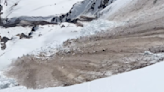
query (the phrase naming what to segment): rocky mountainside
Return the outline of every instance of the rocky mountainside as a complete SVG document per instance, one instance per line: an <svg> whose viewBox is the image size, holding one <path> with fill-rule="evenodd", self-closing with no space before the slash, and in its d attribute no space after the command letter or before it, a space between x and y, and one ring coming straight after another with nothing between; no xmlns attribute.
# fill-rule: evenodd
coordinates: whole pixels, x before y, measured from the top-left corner
<svg viewBox="0 0 164 92"><path fill-rule="evenodd" d="M97 18L100 11L104 9L109 5L115 1L116 0L84 0L84 1L74 4L74 5L68 13L58 16L53 18L52 21L54 23L69 22L77 22L78 18L82 18L80 16L84 15L89 17L93 17Z"/></svg>
<svg viewBox="0 0 164 92"><path fill-rule="evenodd" d="M10 1L6 1L10 4L6 7L7 9L5 10L7 10L4 15L2 14L3 27L4 26L17 26L15 25L20 24L21 26L21 21L27 21L31 23L38 21L47 21L42 24L58 23L67 22L75 23L81 18L85 20L87 19L85 18L80 16L85 16L93 18L97 18L100 11L104 9L109 5L115 1L117 0L83 0L83 1L76 3L73 6L68 12L61 14L55 15L57 14L45 16L29 16L21 14L24 12L19 12L17 11L17 7L20 7L19 4L22 1L18 1L13 4L13 3L10 5L11 2ZM23 6L26 7L28 8L28 6ZM54 12L56 12L55 9ZM37 24L39 24L38 22ZM44 9L44 6L43 7ZM22 15L24 16L21 16ZM11 17L12 16L14 17Z"/></svg>

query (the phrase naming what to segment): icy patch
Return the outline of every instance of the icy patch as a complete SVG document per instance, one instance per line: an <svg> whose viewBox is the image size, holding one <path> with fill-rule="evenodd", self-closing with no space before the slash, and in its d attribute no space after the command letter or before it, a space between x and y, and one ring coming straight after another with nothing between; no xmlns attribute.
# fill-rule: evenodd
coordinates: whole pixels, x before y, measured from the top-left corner
<svg viewBox="0 0 164 92"><path fill-rule="evenodd" d="M17 83L12 79L6 78L2 73L1 71L0 73L0 90L3 89L13 87L17 85Z"/></svg>

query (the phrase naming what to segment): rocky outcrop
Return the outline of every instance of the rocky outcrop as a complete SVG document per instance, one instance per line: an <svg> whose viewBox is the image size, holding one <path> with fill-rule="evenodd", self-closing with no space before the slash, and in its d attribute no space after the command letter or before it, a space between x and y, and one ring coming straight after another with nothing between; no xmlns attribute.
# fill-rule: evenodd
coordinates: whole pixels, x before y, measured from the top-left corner
<svg viewBox="0 0 164 92"><path fill-rule="evenodd" d="M74 5L69 12L60 16L55 16L57 17L52 18L51 22L54 23L69 22L71 22L76 23L77 21L80 17L80 16L85 15L87 15L97 17L97 13L108 6L109 5L115 1L117 0L86 0L75 4Z"/></svg>
<svg viewBox="0 0 164 92"><path fill-rule="evenodd" d="M98 17L97 14L102 10L115 1L117 0L84 0L84 1L74 4L73 6L68 13L60 15L61 16L57 16L53 15L55 16L43 17L28 17L24 16L16 18L4 19L2 19L3 23L2 24L3 27L7 27L24 26L31 26L35 24L42 24L40 25L49 24L56 24L64 22L75 23L77 23L78 20L81 20L81 17L79 16L90 16L94 17L94 19ZM91 21L89 20L91 19L87 20L87 21ZM47 20L52 20L50 21Z"/></svg>
<svg viewBox="0 0 164 92"><path fill-rule="evenodd" d="M6 43L10 40L12 40L6 37L1 38L1 35L0 37L1 46L1 50L7 49L6 48Z"/></svg>

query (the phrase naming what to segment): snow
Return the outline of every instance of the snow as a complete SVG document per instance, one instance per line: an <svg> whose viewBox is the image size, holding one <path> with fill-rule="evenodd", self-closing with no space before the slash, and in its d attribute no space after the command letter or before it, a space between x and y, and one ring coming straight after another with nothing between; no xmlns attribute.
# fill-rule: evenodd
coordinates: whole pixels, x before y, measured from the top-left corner
<svg viewBox="0 0 164 92"><path fill-rule="evenodd" d="M1 71L0 72L0 89L3 89L13 87L17 85L14 79L10 79L5 77Z"/></svg>
<svg viewBox="0 0 164 92"><path fill-rule="evenodd" d="M7 48L3 51L4 50L0 50L0 70L4 69L5 68L9 65L10 65L12 61L24 55L30 54L39 55L41 51L42 52L45 53L46 56L49 56L55 53L55 48L59 48L58 47L63 44L61 43L67 40L67 39L71 39L76 38L81 36L92 35L103 30L107 30L109 28L116 27L125 24L122 22L117 22L104 20L100 19L102 20L95 20L92 22L85 24L83 28L79 27L77 27L73 24L65 23L63 23L60 25L49 25L39 26L39 29L31 35L34 36L30 39L19 39L19 37L15 35L23 33L26 34L28 34L31 30L31 28L27 27L16 27L7 29L1 28L0 28L2 31L1 33L2 37L5 36L10 38L14 38L12 40L7 42ZM62 25L65 25L66 27L61 28L61 26ZM89 30L91 31L88 31ZM42 36L39 36L40 35Z"/></svg>
<svg viewBox="0 0 164 92"><path fill-rule="evenodd" d="M38 90L28 89L27 88L18 86L19 87L14 87L2 90L0 90L0 92L8 92L12 91L17 92L164 92L164 87L163 89L164 81L164 74L160 71L164 69L164 62L162 62L145 68L136 70L122 74L120 74L110 77L101 79L86 83L76 85L67 87L64 87L48 88Z"/></svg>
<svg viewBox="0 0 164 92"><path fill-rule="evenodd" d="M41 24L38 28L38 30L31 35L34 36L30 39L18 39L20 38L15 35L23 33L26 34L28 34L31 30L31 28L29 27L18 27L10 28L4 29L6 28L0 28L1 30L1 35L2 37L5 36L9 38L13 38L12 40L7 42L7 48L3 51L4 50L0 50L0 70L4 70L5 69L11 64L13 60L24 55L30 54L39 55L42 51L47 56L49 56L55 53L55 48L58 48L62 43L68 39L76 38L81 36L92 35L103 30L105 30L111 27L117 27L117 26L122 24L123 23L119 23L110 21L102 20L103 19L99 20L94 20L93 22L85 24L83 28L79 27L77 27L73 24L65 23L63 23L59 25L47 25L41 26ZM3 77L1 78L0 76L0 86L3 88L8 87L16 85L15 84L14 80ZM65 25L65 27L61 28L62 25ZM2 74L0 75L1 77L2 75ZM90 30L92 31L87 31Z"/></svg>
<svg viewBox="0 0 164 92"><path fill-rule="evenodd" d="M102 3L108 0L84 0L84 1L74 4L74 5L68 13L66 14L65 14L64 18L61 14L61 16L58 16L54 17L52 22L56 23L65 22L63 21L68 21L70 18L70 20L74 20L74 19L78 18L83 15L86 16L92 17L96 17L97 12L98 13L106 7L102 7L105 6L109 5L115 1L116 0L109 0L107 4L104 4Z"/></svg>
<svg viewBox="0 0 164 92"><path fill-rule="evenodd" d="M10 64L11 64L12 60L27 54L33 53L34 54L41 52L47 52L51 50L51 49L55 49L58 45L62 44L62 42L67 40L68 39L74 38L78 36L79 34L79 33L75 31L77 31L81 28L73 26L71 28L71 24L70 27L62 28L58 25L49 25L45 26L40 26L38 30L32 34L33 38L31 39L20 39L16 36L15 35L19 33L23 33L27 34L30 30L29 28L24 28L20 27L14 28L13 29L18 32L11 32L14 30L6 29L4 30L8 33L6 33L3 31L2 30L2 34L8 37L14 37L14 39L8 42L7 43L7 47L4 51L0 50L0 70L6 67ZM23 32L21 31L24 30ZM43 36L38 36L41 35Z"/></svg>
<svg viewBox="0 0 164 92"><path fill-rule="evenodd" d="M52 16L68 12L71 8L73 5L74 4L78 2L79 1L84 1L82 0L41 0L43 1L37 0L7 0L7 5L3 3L5 2L5 0L1 0L2 4L4 4L4 5L4 8L2 17L6 18L4 17L8 16L6 17L10 18L24 16L49 16L54 15ZM17 5L14 4L18 3L17 4Z"/></svg>
<svg viewBox="0 0 164 92"><path fill-rule="evenodd" d="M31 30L31 28L29 27L14 27L6 29L7 28L1 28L0 26L0 33L1 37L5 36L9 38L11 38L16 35L22 33L26 34L27 35Z"/></svg>
<svg viewBox="0 0 164 92"><path fill-rule="evenodd" d="M107 19L108 17L116 12L117 12L122 8L126 6L127 4L132 2L133 0L116 0L116 1L108 6L97 14L102 18L103 19ZM134 3L135 2L133 2L133 3ZM102 16L100 16L100 15L101 15Z"/></svg>
<svg viewBox="0 0 164 92"><path fill-rule="evenodd" d="M108 18L108 16L113 14L123 7L124 7L133 0L117 0L112 4L107 7L99 13L98 13L101 9L100 10L96 9L93 11L89 10L91 6L94 2L87 0L81 4L76 2L83 0L28 0L8 0L8 5L4 7L3 13L2 17L6 17L10 18L17 17L26 16L30 18L34 16L39 18L40 17L50 18L47 16L61 15L59 14L67 13L75 3L76 4L72 10L73 13L67 17L73 18L77 17L82 14L93 15L97 13L99 14L102 19L96 20L86 24L83 28L74 26L76 25L67 23L63 23L59 25L49 25L39 26L38 30L32 34L33 38L29 39L20 39L15 35L22 33L28 34L32 29L29 27L18 27L10 28L4 29L6 28L0 28L0 34L2 37L5 36L13 39L7 43L7 47L4 51L0 50L0 70L7 68L9 64L10 65L13 60L24 55L31 54L37 55L41 52L45 52L48 56L55 53L55 49L68 39L76 38L81 36L92 35L96 33L107 29L113 27L124 25L124 22L113 21L109 21L103 20ZM160 71L164 69L164 62L162 62L148 67L117 75L106 78L96 80L91 82L65 87L47 88L38 90L28 89L24 87L20 86L12 87L16 85L14 79L9 79L4 76L1 71L0 72L0 88L0 92L12 92L10 91L17 92L164 92L164 87L163 89L164 81L164 74ZM95 4L94 8L98 8L99 3L100 5L100 0L91 0L93 1L97 1ZM152 53L145 51L145 54L152 54ZM61 28L61 27L62 24L63 24L67 27ZM5 0L0 0L4 5ZM19 5L13 6L16 2ZM2 88L10 87L6 89L2 89Z"/></svg>
<svg viewBox="0 0 164 92"><path fill-rule="evenodd" d="M108 30L109 28L113 28L124 25L125 23L124 22L110 21L105 20L101 19L97 20L95 20L90 22L89 24L85 24L85 28L84 26L81 30L81 35L83 36L94 35L96 33ZM91 31L88 31L89 30Z"/></svg>
<svg viewBox="0 0 164 92"><path fill-rule="evenodd" d="M159 71L163 70L164 63L162 62L145 68L117 75L107 78L105 78L86 83L81 84L68 87L64 87L48 88L38 90L28 89L24 87L19 86L15 87L11 87L15 84L14 80L3 77L1 79L2 86L7 84L10 88L0 90L0 92L8 92L12 91L17 92L65 92L163 92L164 90L162 85L164 85L164 78L163 80L164 74ZM125 23L117 22L107 21L100 19L101 20L96 20L91 22L91 23L85 25L84 28L78 27L72 24L66 23L64 23L60 25L51 25L39 26L39 29L33 34L33 38L31 39L24 39L20 40L16 37L15 40L9 42L7 46L8 46L4 53L0 58L0 61L4 60L6 62L5 63L0 62L1 68L2 69L11 63L11 60L21 56L25 54L31 53L36 54L43 51L48 52L48 51L53 49L59 45L64 41L71 38L74 38L87 35L91 35L104 29L104 30L111 27L116 27L124 24ZM10 29L6 29L11 35L7 33L3 32L1 33L7 36L11 37L15 35L16 34L9 31L12 29L8 28ZM18 30L18 33L22 32L23 28L18 27L13 30ZM24 28L23 32L25 33L29 32L30 28ZM61 29L61 25L65 25L67 27L62 28ZM93 30L89 33L88 30ZM42 37L37 35L42 34ZM158 56L162 55L163 56L164 54L159 54ZM8 57L7 59L5 58Z"/></svg>

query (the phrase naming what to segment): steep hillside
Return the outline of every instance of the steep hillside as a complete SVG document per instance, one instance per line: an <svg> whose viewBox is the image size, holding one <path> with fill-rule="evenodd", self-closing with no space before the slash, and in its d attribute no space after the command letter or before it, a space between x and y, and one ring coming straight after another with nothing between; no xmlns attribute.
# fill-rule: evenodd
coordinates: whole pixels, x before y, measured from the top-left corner
<svg viewBox="0 0 164 92"><path fill-rule="evenodd" d="M73 21L76 19L81 17L79 16L85 15L95 17L97 17L97 13L102 10L115 1L116 0L85 0L81 2L74 5L69 12L60 16L54 17L52 20L53 23L67 22L71 22L71 21L75 22L77 21Z"/></svg>
<svg viewBox="0 0 164 92"><path fill-rule="evenodd" d="M30 1L23 0L18 2L19 4L14 6L14 11L8 16L12 16L7 21L4 17L3 21L5 25L12 24L12 28L6 28L0 27L1 42L0 59L0 69L5 71L0 72L0 88L7 88L1 92L11 91L9 90L13 89L18 92L25 91L39 91L39 92L52 90L59 91L77 92L77 89L85 89L79 91L87 91L92 92L92 90L100 92L99 87L95 87L91 90L91 85L95 79L103 78L122 73L126 73L124 74L109 78L109 84L107 84L107 89L101 90L103 92L107 92L110 90L113 92L127 92L138 91L134 88L139 88L139 91L151 89L150 92L156 90L159 92L163 92L161 85L157 86L159 82L156 82L157 76L164 76L159 72L164 63L158 63L159 69L154 64L164 61L164 0L77 0L75 0L80 2L73 3L74 0L68 0L67 3L63 3L60 5L69 4L71 1L72 8L54 13L50 12L53 7L57 6L49 6L50 11L46 11L47 7L36 9L36 12L30 12L31 14L27 13L37 7L31 7L28 12L25 12L25 16L19 13L27 9L27 7L23 6L19 10L17 6L21 6L28 2L30 3L34 1ZM45 88L44 90L28 90L17 85L24 86L30 88L38 89ZM45 1L33 6L44 5L48 4L50 3ZM129 84L129 80L138 77L139 79ZM58 87L61 86L70 86L72 87L60 88L46 88L49 87ZM122 80L124 80L125 86L118 83ZM19 86L14 88L8 89L9 85L14 86ZM3 73L8 77L13 78L13 79L4 78ZM4 11L4 15L9 13L6 6L6 14ZM72 86L70 85L80 84L80 86ZM157 70L152 75L152 71L157 69ZM137 82L137 87L132 85ZM152 68L144 68L153 65ZM148 72L151 76L145 76ZM103 79L102 80L101 84L105 83ZM133 72L133 70L140 71L138 72ZM58 4L61 1L56 0ZM143 76L138 76L139 75L143 73ZM10 5L10 9L14 3ZM153 79L153 83L149 82ZM152 76L155 73L156 77ZM131 86L133 90L129 89ZM45 14L41 15L46 12L49 12ZM147 86L148 83L151 87ZM158 81L163 79L160 78ZM45 10L45 12L40 11ZM88 82L90 83L83 83Z"/></svg>
<svg viewBox="0 0 164 92"><path fill-rule="evenodd" d="M76 39L68 40L63 43L63 49L58 49L57 53L53 54L50 58L45 60L39 59L33 56L25 56L19 59L12 65L12 69L8 72L10 76L17 79L17 81L21 84L31 88L40 88L52 86L66 86L93 80L96 79L109 76L115 74L121 73L141 68L163 61L163 55L157 55L163 53L164 48L163 44L164 36L163 32L164 28L163 13L164 12L163 5L164 5L162 0L158 0L161 2L160 3L156 2L156 6L153 1L147 0L127 0L126 5L118 6L123 1L119 0L108 6L113 8L114 10L118 9L117 11L110 13L110 11L104 13L104 19L113 20L109 22L102 20L98 19L94 21L89 23L80 30L89 34L82 37ZM96 35L86 31L91 31L100 29ZM103 29L104 25L109 25L107 29ZM123 12L122 15L117 14L118 11ZM138 9L136 11L132 12L134 9ZM43 62L42 64L38 63L41 61ZM25 71L27 75L23 75ZM106 10L108 7L101 12ZM46 76L43 74L46 73ZM114 5L118 5L114 7ZM154 11L153 13L150 11Z"/></svg>
<svg viewBox="0 0 164 92"><path fill-rule="evenodd" d="M20 1L16 0L12 2L8 1L7 0L7 4L3 2L4 6L2 17L3 19L3 23L7 25L5 26L13 26L15 24L19 24L21 20L28 21L45 21L54 23L69 22L76 23L79 18L83 15L91 17L96 18L98 13L116 0L75 0L67 1L61 4L62 1L54 1L50 0L45 2L40 2L37 0L33 1L27 0L29 1ZM78 1L82 1L77 3L74 3ZM25 4L30 4L30 8L28 5ZM31 2L35 2L37 3L32 3L31 5ZM51 3L54 2L54 4ZM71 10L70 8L71 6ZM7 17L7 21L6 19Z"/></svg>
<svg viewBox="0 0 164 92"><path fill-rule="evenodd" d="M73 5L74 4L80 1L84 1L82 0L41 0L43 1L37 0L1 0L1 5L3 5L3 12L2 10L3 14L2 17L5 18L11 18L16 17L27 16L42 17L40 16L45 17L59 15L65 13L66 13L70 10Z"/></svg>

